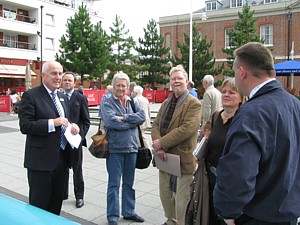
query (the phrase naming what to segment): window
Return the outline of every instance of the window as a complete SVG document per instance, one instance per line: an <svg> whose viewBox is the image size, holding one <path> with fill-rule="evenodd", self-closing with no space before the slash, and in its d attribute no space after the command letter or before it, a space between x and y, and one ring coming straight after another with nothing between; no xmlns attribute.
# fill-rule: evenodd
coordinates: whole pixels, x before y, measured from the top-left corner
<svg viewBox="0 0 300 225"><path fill-rule="evenodd" d="M17 37L15 36L8 35L4 35L4 46L7 47L11 47L16 48L16 43Z"/></svg>
<svg viewBox="0 0 300 225"><path fill-rule="evenodd" d="M264 40L264 45L267 46L273 46L273 25L269 24L268 25L264 25L260 26L260 38Z"/></svg>
<svg viewBox="0 0 300 225"><path fill-rule="evenodd" d="M229 48L233 47L232 42L233 44L234 37L231 37L231 39L228 33L231 32L235 31L234 30L234 28L228 28L226 29L225 30L225 48Z"/></svg>
<svg viewBox="0 0 300 225"><path fill-rule="evenodd" d="M217 3L215 2L207 2L206 5L206 10L209 11L217 10Z"/></svg>
<svg viewBox="0 0 300 225"><path fill-rule="evenodd" d="M15 79L15 86L18 86L19 88L20 84L20 79Z"/></svg>
<svg viewBox="0 0 300 225"><path fill-rule="evenodd" d="M16 10L13 10L8 8L4 8L3 13L4 18L6 18L16 20Z"/></svg>
<svg viewBox="0 0 300 225"><path fill-rule="evenodd" d="M243 7L243 0L230 0L230 7L233 8Z"/></svg>
<svg viewBox="0 0 300 225"><path fill-rule="evenodd" d="M267 4L279 2L276 0L264 0L264 4Z"/></svg>
<svg viewBox="0 0 300 225"><path fill-rule="evenodd" d="M171 35L169 34L167 34L165 40L165 46L166 48L170 48L171 46Z"/></svg>
<svg viewBox="0 0 300 225"><path fill-rule="evenodd" d="M48 49L54 49L54 39L52 38L46 38L45 43L45 48Z"/></svg>
<svg viewBox="0 0 300 225"><path fill-rule="evenodd" d="M54 23L54 15L48 14L46 14L45 19L45 24L50 25L52 25L53 27Z"/></svg>
<svg viewBox="0 0 300 225"><path fill-rule="evenodd" d="M199 40L201 41L203 38L202 32L200 31L198 31Z"/></svg>

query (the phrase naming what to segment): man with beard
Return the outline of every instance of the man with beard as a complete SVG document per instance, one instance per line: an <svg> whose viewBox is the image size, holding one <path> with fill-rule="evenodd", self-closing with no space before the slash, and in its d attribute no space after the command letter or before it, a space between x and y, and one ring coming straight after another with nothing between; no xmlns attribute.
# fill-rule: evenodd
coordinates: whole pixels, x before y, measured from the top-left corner
<svg viewBox="0 0 300 225"><path fill-rule="evenodd" d="M201 104L199 100L190 95L187 88L188 80L188 76L182 65L177 66L172 68L170 72L170 82L173 92L163 103L152 126L152 132L153 148L155 152L163 161L167 160L167 153L175 154L180 156L181 177L177 177L161 170L159 172L159 182L160 196L167 220L163 225L184 225L186 210L190 197L190 190L189 186L193 179L193 173L195 169L195 162L193 154L193 151L196 146L197 136L197 132L200 121L200 114Z"/></svg>

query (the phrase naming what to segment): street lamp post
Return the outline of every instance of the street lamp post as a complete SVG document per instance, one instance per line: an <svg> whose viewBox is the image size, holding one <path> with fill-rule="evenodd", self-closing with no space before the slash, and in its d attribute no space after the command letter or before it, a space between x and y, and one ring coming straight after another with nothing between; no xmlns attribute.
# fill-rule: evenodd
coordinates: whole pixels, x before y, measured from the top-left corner
<svg viewBox="0 0 300 225"><path fill-rule="evenodd" d="M40 14L41 12L40 19L40 31L37 31L37 34L40 38L40 74L41 84L42 82L42 72L43 56L43 44L42 46L43 40L43 29L42 31L43 25L43 7L45 6L41 5L40 8Z"/></svg>
<svg viewBox="0 0 300 225"><path fill-rule="evenodd" d="M190 34L189 41L189 79L191 82L193 78L192 74L193 68L192 70L193 64L193 23L193 15L202 15L202 20L206 20L206 12L202 13L197 13L193 14L192 4L192 0L191 0L191 4L190 19Z"/></svg>
<svg viewBox="0 0 300 225"><path fill-rule="evenodd" d="M190 19L190 30L189 45L189 81L192 81L192 64L193 66L192 59L193 59L192 54L192 47L193 47L192 43L193 37L192 38L193 34L192 27L193 29L192 21L193 21L192 17L193 19L192 3L192 0L191 0L191 4Z"/></svg>

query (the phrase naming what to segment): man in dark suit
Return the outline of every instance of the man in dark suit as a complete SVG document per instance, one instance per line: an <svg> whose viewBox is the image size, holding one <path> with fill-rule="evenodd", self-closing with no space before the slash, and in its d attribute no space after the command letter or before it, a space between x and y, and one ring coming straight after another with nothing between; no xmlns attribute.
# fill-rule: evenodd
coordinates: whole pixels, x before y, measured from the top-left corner
<svg viewBox="0 0 300 225"><path fill-rule="evenodd" d="M27 135L25 149L24 167L27 168L27 172L29 188L29 203L33 205L58 215L60 214L63 198L65 180L68 164L67 149L71 147L67 142L63 134L69 123L69 112L67 104L67 98L64 94L57 91L61 84L63 69L60 63L54 61L44 62L42 69L42 85L27 91L23 95L19 107L19 123L21 132ZM79 133L79 127L75 124L71 124L71 131L73 135Z"/></svg>
<svg viewBox="0 0 300 225"><path fill-rule="evenodd" d="M76 149L70 151L70 165L73 170L73 176L74 190L76 201L76 207L81 208L84 204L83 198L84 194L84 183L82 169L82 158L83 160L82 146L87 146L85 137L89 129L90 125L90 119L88 106L88 102L86 97L78 92L74 91L74 89L76 78L75 74L72 72L65 72L62 77L62 85L64 92L67 96L69 100L70 114L70 120L76 123L80 128L80 134L82 138L82 144ZM64 199L68 198L69 171L69 169L68 171L66 179Z"/></svg>

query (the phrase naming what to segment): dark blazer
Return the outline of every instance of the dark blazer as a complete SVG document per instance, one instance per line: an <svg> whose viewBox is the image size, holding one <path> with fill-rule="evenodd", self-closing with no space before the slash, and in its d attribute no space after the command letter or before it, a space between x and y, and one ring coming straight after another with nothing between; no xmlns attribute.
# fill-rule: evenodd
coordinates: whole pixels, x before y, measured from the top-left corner
<svg viewBox="0 0 300 225"><path fill-rule="evenodd" d="M29 169L43 171L51 171L56 168L60 158L60 135L61 131L60 127L56 127L55 132L48 133L48 120L59 117L59 114L50 96L45 87L42 85L23 93L19 108L19 120L20 130L22 133L27 135L25 149L24 167ZM68 99L64 94L58 91L58 97L64 109L66 118L69 118L69 113L67 103Z"/></svg>
<svg viewBox="0 0 300 225"><path fill-rule="evenodd" d="M69 102L70 114L70 122L75 123L79 126L80 130L80 134L82 138L82 144L83 146L87 146L86 139L85 137L89 129L90 125L90 118L88 104L87 98L82 94L78 92L74 91Z"/></svg>

